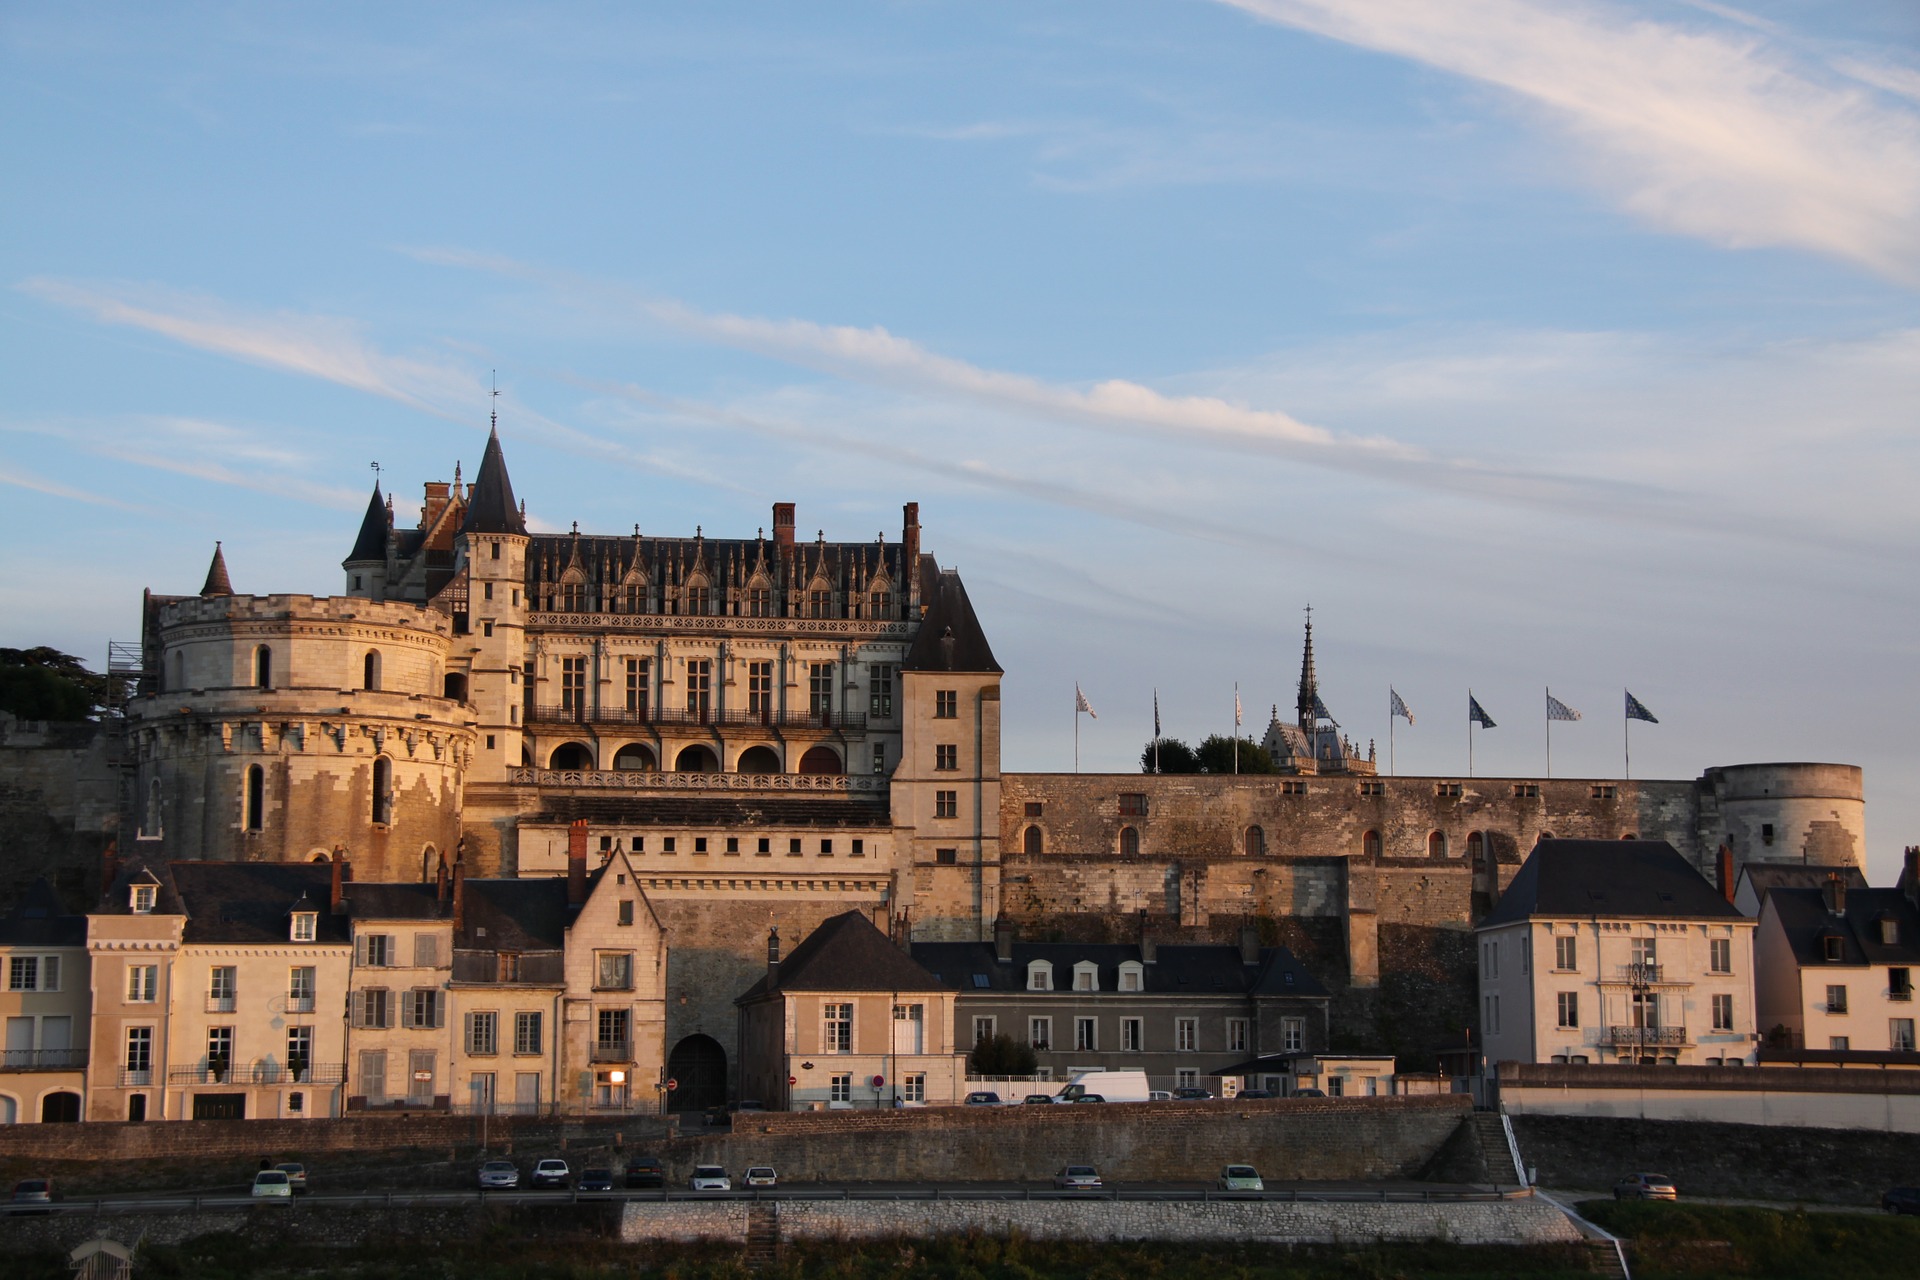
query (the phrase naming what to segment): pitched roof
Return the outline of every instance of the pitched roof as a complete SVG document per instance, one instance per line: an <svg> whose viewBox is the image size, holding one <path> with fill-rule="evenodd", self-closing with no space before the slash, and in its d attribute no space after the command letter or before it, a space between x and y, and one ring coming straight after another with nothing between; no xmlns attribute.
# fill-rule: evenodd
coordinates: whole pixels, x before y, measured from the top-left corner
<svg viewBox="0 0 1920 1280"><path fill-rule="evenodd" d="M217 541L215 551L203 586L199 594L203 597L230 596L234 594L220 542Z"/></svg>
<svg viewBox="0 0 1920 1280"><path fill-rule="evenodd" d="M184 942L286 942L289 938L290 916L294 909L317 912L316 942L345 943L350 937L348 916L330 913L331 867L324 863L236 863L195 861L171 863L173 885L187 917L183 938Z"/></svg>
<svg viewBox="0 0 1920 1280"><path fill-rule="evenodd" d="M352 550L342 564L385 561L389 528L388 512L377 481Z"/></svg>
<svg viewBox="0 0 1920 1280"><path fill-rule="evenodd" d="M825 920L779 964L778 991L879 991L926 992L952 989L882 934L858 908ZM737 1000L737 1004L770 995L765 975Z"/></svg>
<svg viewBox="0 0 1920 1280"><path fill-rule="evenodd" d="M460 532L526 535L526 526L515 500L496 429L490 433L479 470L469 492L467 509Z"/></svg>
<svg viewBox="0 0 1920 1280"><path fill-rule="evenodd" d="M1542 840L1537 844L1481 927L1510 924L1535 916L1566 917L1716 919L1744 918L1681 854L1665 841L1633 840Z"/></svg>
<svg viewBox="0 0 1920 1280"><path fill-rule="evenodd" d="M1800 966L1892 964L1906 966L1920 964L1920 910L1898 889L1849 888L1845 891L1845 914L1836 915L1828 910L1825 894L1819 889L1775 888L1766 897ZM1880 942L1879 922L1884 916L1897 925L1898 941L1891 943ZM1841 959L1828 961L1824 939L1830 935L1841 939Z"/></svg>
<svg viewBox="0 0 1920 1280"><path fill-rule="evenodd" d="M1837 871L1844 875L1849 891L1867 888L1866 878L1859 868L1851 866L1840 868L1800 863L1763 863L1749 862L1743 866L1740 876L1750 884L1756 897L1763 900L1771 891L1783 889L1820 889L1826 884L1830 875Z"/></svg>
<svg viewBox="0 0 1920 1280"><path fill-rule="evenodd" d="M905 671L1002 674L1002 668L998 666L957 571L934 569L931 556L923 558L923 581L923 601L926 606L919 631L901 667Z"/></svg>
<svg viewBox="0 0 1920 1280"><path fill-rule="evenodd" d="M464 883L463 932L454 945L485 950L530 951L564 950L567 926L574 913L567 900L567 880L563 877L516 879L466 879Z"/></svg>
<svg viewBox="0 0 1920 1280"><path fill-rule="evenodd" d="M1143 959L1138 944L1014 943L1011 963L999 963L992 942L928 942L912 944L912 956L944 983L968 992L1026 992L1028 967L1035 961L1048 961L1055 967L1055 991L1069 990L1073 965L1089 961L1098 966L1098 989L1105 994L1119 992L1119 965ZM1156 947L1156 960L1142 968L1143 994L1229 994L1326 998L1328 993L1285 947L1261 948L1259 964L1245 965L1239 947L1227 944L1163 944Z"/></svg>

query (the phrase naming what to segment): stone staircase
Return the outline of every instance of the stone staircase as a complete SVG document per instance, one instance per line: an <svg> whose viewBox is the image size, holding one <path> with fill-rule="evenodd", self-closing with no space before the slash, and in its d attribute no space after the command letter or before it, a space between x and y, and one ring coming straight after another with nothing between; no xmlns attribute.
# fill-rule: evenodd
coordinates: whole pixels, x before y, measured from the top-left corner
<svg viewBox="0 0 1920 1280"><path fill-rule="evenodd" d="M1502 1118L1499 1113L1490 1111L1476 1111L1470 1119L1491 1181L1495 1186L1523 1186L1523 1175L1517 1167Z"/></svg>
<svg viewBox="0 0 1920 1280"><path fill-rule="evenodd" d="M780 1243L777 1202L752 1201L747 1204L747 1227L744 1260L749 1268L757 1269L774 1266L777 1261Z"/></svg>
<svg viewBox="0 0 1920 1280"><path fill-rule="evenodd" d="M1624 1280L1630 1280L1629 1273L1624 1264L1619 1247L1613 1241L1589 1239L1586 1243L1591 1259L1590 1266L1594 1274Z"/></svg>

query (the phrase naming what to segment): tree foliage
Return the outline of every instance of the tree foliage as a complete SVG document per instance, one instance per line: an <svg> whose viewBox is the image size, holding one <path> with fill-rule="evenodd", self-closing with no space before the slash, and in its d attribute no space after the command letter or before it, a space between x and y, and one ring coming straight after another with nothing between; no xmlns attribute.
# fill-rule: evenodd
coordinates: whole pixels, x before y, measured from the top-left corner
<svg viewBox="0 0 1920 1280"><path fill-rule="evenodd" d="M1156 741L1150 740L1144 748L1141 757L1141 769L1143 773L1181 774L1200 773L1200 762L1194 750L1181 739L1161 738L1157 740L1158 749L1156 766Z"/></svg>
<svg viewBox="0 0 1920 1280"><path fill-rule="evenodd" d="M978 1040L969 1056L969 1072L976 1077L1022 1076L1032 1075L1037 1068L1037 1057L1031 1046L1002 1031L994 1036Z"/></svg>
<svg viewBox="0 0 1920 1280"><path fill-rule="evenodd" d="M107 678L87 670L80 659L47 646L26 649L0 648L0 709L26 720L78 721L92 718L107 702Z"/></svg>
<svg viewBox="0 0 1920 1280"><path fill-rule="evenodd" d="M1196 753L1201 771L1210 774L1272 774L1278 771L1270 754L1250 739L1244 737L1238 741L1238 756L1237 771L1235 760L1236 747L1234 738L1222 735L1211 735L1201 743Z"/></svg>

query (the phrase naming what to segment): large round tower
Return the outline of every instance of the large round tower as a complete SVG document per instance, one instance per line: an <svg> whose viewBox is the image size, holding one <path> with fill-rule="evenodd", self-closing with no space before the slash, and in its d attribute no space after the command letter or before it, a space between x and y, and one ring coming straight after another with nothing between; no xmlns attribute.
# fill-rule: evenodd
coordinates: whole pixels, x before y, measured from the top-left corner
<svg viewBox="0 0 1920 1280"><path fill-rule="evenodd" d="M1859 766L1823 763L1761 763L1709 768L1703 776L1699 816L1702 848L1711 850L1723 844L1731 849L1736 867L1752 862L1865 867L1864 778Z"/></svg>

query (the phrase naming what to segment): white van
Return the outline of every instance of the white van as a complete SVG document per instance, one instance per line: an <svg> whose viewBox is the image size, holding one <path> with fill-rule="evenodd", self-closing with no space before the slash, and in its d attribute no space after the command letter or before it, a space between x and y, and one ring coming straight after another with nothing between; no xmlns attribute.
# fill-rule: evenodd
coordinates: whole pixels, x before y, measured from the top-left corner
<svg viewBox="0 0 1920 1280"><path fill-rule="evenodd" d="M1075 1103L1091 1097L1110 1103L1119 1102L1143 1102L1149 1100L1150 1090L1146 1074L1142 1069L1109 1071L1086 1071L1075 1073L1055 1097L1055 1101L1061 1103Z"/></svg>

